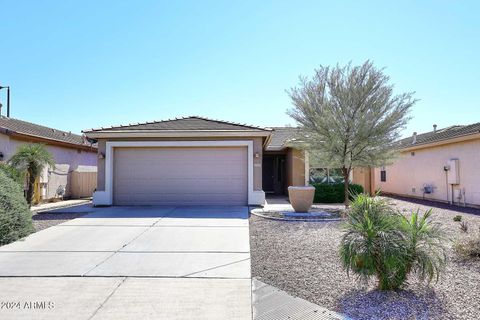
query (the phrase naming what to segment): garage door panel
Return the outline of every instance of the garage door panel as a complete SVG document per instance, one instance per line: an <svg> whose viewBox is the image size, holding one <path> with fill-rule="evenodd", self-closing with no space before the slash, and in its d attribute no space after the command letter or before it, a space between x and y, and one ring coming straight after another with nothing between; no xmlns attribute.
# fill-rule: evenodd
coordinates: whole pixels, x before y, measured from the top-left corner
<svg viewBox="0 0 480 320"><path fill-rule="evenodd" d="M247 204L247 147L236 147L234 148L119 148L114 150L114 203L119 205L130 204L148 205L153 204L222 204L243 205Z"/></svg>

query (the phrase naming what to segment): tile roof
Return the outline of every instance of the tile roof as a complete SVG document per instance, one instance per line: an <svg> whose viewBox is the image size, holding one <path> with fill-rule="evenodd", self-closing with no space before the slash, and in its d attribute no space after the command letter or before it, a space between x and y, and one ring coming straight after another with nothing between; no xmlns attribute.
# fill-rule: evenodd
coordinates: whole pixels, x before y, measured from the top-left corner
<svg viewBox="0 0 480 320"><path fill-rule="evenodd" d="M480 133L480 123L474 123L476 124L464 125L455 125L434 131L426 132L428 133L417 134L415 139L414 136L412 136L398 141L400 148L407 148L430 143L443 141L460 137L470 135L476 134Z"/></svg>
<svg viewBox="0 0 480 320"><path fill-rule="evenodd" d="M92 145L83 137L79 135L47 127L24 121L13 118L9 118L4 116L0 116L0 132L5 133L15 133L21 135L45 139L60 142L80 146L89 147Z"/></svg>
<svg viewBox="0 0 480 320"><path fill-rule="evenodd" d="M287 142L290 140L294 139L298 131L298 128L294 127L272 127L273 130L272 133L270 142L267 147L267 150L280 150L286 147Z"/></svg>
<svg viewBox="0 0 480 320"><path fill-rule="evenodd" d="M254 131L270 131L270 129L249 125L212 119L196 116L191 116L187 117L179 118L165 120L133 124L107 127L88 130L83 131L87 133L107 131L111 132L114 131L135 131L139 130L146 131L150 130L155 131L163 131L161 130L170 131L186 131L190 130L205 131L227 131L232 130L239 131L237 130Z"/></svg>

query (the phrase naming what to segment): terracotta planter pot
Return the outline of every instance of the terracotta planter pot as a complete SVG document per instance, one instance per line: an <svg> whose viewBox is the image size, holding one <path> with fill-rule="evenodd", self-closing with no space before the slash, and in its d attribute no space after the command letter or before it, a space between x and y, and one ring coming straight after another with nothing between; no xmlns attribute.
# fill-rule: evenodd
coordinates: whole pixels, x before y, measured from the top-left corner
<svg viewBox="0 0 480 320"><path fill-rule="evenodd" d="M312 206L315 192L315 188L310 186L288 186L289 199L291 204L296 212L308 212L311 207Z"/></svg>

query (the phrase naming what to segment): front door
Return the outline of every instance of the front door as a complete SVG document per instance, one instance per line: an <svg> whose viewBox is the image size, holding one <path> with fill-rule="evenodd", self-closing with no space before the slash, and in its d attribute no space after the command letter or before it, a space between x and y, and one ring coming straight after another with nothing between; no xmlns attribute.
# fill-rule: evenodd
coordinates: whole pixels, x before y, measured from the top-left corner
<svg viewBox="0 0 480 320"><path fill-rule="evenodd" d="M285 155L263 155L263 169L262 176L263 186L263 191L267 193L278 195L284 194L285 190Z"/></svg>

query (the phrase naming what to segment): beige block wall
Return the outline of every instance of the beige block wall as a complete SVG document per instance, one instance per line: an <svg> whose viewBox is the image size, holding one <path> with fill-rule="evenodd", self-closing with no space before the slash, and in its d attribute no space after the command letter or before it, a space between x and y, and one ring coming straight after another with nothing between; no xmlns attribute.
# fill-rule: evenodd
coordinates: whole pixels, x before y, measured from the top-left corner
<svg viewBox="0 0 480 320"><path fill-rule="evenodd" d="M430 184L434 186L434 192L431 194L425 194L425 198L442 201L447 201L447 189L449 201L451 198L451 185L447 188L444 167L449 159L459 159L459 166L460 184L453 187L456 189L465 189L465 195L466 203L473 205L480 205L480 139L440 146L414 150L415 156L411 156L411 151L401 153L401 156L391 165L386 167L386 182L380 182L380 168L376 168L374 171L375 188L379 188L385 192L406 196L419 197L424 196L422 191L424 184Z"/></svg>
<svg viewBox="0 0 480 320"><path fill-rule="evenodd" d="M301 150L288 148L286 155L287 186L305 186L305 152Z"/></svg>
<svg viewBox="0 0 480 320"><path fill-rule="evenodd" d="M248 138L242 137L234 138L228 137L230 138L217 138L213 139L203 138L178 138L174 139L170 138L146 139L128 139L127 141L189 141L193 140L197 141L220 140L253 140L253 154L258 153L260 157L253 159L254 188L254 190L262 190L262 167L263 145L263 139L259 137L260 138ZM99 191L105 191L105 159L98 159L98 166L97 189ZM98 142L98 151L105 154L106 146L106 140L101 138ZM119 141L126 141L125 139L116 139ZM109 141L114 141L113 139L109 139Z"/></svg>

